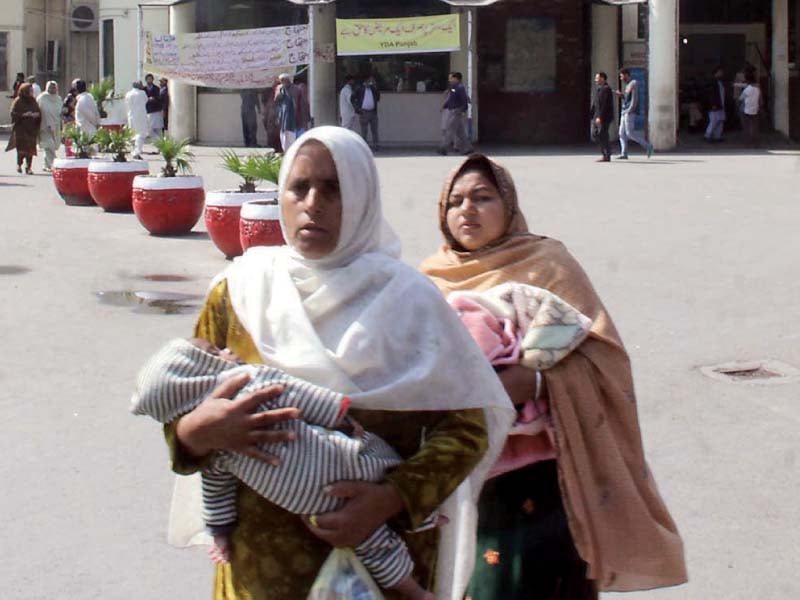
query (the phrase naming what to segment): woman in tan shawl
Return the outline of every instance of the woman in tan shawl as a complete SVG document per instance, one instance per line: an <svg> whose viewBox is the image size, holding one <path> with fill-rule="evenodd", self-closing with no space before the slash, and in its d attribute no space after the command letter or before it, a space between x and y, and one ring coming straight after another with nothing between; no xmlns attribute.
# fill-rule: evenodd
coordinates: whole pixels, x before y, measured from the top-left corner
<svg viewBox="0 0 800 600"><path fill-rule="evenodd" d="M61 144L62 100L58 93L58 84L54 81L48 81L45 90L38 96L37 101L41 111L42 117L40 130L39 147L45 151L44 171L51 171L55 155Z"/></svg>
<svg viewBox="0 0 800 600"><path fill-rule="evenodd" d="M5 151L17 149L17 172L21 174L23 161L26 161L26 174L32 174L32 159L37 153L37 142L41 119L41 112L32 91L32 84L26 83L19 87L18 96L11 105L12 132Z"/></svg>
<svg viewBox="0 0 800 600"><path fill-rule="evenodd" d="M464 290L483 291L510 280L543 288L559 296L594 321L589 337L568 356L539 376L522 366L511 366L498 373L514 403L518 405L537 394L548 399L551 419L550 437L544 436L529 465L488 481L480 501L478 557L470 593L473 600L558 598L571 599L597 598L597 591L628 591L676 585L686 581L682 542L644 458L629 359L614 324L581 267L560 242L530 233L519 207L515 188L508 170L483 155L472 155L447 178L439 201L439 220L446 244L421 267L444 294ZM551 439L551 460L541 460Z"/></svg>

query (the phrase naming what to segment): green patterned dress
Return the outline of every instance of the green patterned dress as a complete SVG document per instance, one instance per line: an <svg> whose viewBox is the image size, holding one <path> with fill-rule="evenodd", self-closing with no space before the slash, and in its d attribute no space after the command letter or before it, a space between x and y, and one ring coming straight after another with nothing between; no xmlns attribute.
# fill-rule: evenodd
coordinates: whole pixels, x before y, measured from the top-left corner
<svg viewBox="0 0 800 600"><path fill-rule="evenodd" d="M383 437L406 461L386 477L402 495L406 511L388 523L405 538L415 564L414 576L426 589L433 589L438 533L435 529L411 534L403 530L418 527L427 516L444 501L480 460L487 448L487 433L482 410L402 412L352 410L351 414L367 429ZM233 553L231 564L216 567L213 600L301 600L306 597L318 571L330 551L330 546L312 535L298 517L271 503L245 486L240 484L238 491L239 524L232 535ZM222 348L228 347L245 362L258 364L262 361L252 340L235 315L228 295L227 282L223 281L212 290L196 325L195 336L203 338ZM171 453L173 470L181 475L194 472L202 466L182 453L175 437L173 424L165 426L165 434ZM399 599L398 595L386 593L386 600ZM423 436L426 444L419 447Z"/></svg>

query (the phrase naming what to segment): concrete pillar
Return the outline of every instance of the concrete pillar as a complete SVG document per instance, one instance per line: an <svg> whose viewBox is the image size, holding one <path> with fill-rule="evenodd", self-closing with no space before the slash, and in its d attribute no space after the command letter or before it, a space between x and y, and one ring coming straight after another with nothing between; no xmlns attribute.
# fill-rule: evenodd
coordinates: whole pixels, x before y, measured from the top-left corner
<svg viewBox="0 0 800 600"><path fill-rule="evenodd" d="M616 90L619 86L618 72L619 68L619 8L615 6L594 4L591 6L592 32L590 88L593 94L595 88L594 77L597 72L605 72L608 76L608 83ZM615 141L618 137L618 128L612 126L610 130L610 138ZM614 102L616 116L618 119L618 102Z"/></svg>
<svg viewBox="0 0 800 600"><path fill-rule="evenodd" d="M315 125L338 125L337 111L338 93L336 86L336 68L335 57L333 62L324 62L316 58L314 52L314 59L313 82L309 82L313 87L313 98L312 115L315 120ZM317 49L332 44L335 49L336 33L335 21L336 17L335 4L310 6L309 10L314 10L314 44Z"/></svg>
<svg viewBox="0 0 800 600"><path fill-rule="evenodd" d="M678 0L649 0L649 37L648 58L649 92L648 114L649 140L657 150L669 150L675 148L677 142L678 108L677 86L678 82Z"/></svg>
<svg viewBox="0 0 800 600"><path fill-rule="evenodd" d="M459 13L460 41L461 49L450 53L450 70L461 72L463 76L463 83L471 100L468 116L471 124L470 130L473 142L477 142L478 126L478 110L477 62L476 53L477 21L476 16L477 10L473 7L460 7L452 6L451 13Z"/></svg>
<svg viewBox="0 0 800 600"><path fill-rule="evenodd" d="M773 118L775 130L787 136L789 135L789 77L788 54L788 26L789 20L787 0L772 0L772 44Z"/></svg>
<svg viewBox="0 0 800 600"><path fill-rule="evenodd" d="M169 114L169 135L178 139L188 138L194 141L197 136L197 112L196 89L193 85L184 84L169 80L170 107ZM195 2L189 2L170 6L170 34L195 33Z"/></svg>

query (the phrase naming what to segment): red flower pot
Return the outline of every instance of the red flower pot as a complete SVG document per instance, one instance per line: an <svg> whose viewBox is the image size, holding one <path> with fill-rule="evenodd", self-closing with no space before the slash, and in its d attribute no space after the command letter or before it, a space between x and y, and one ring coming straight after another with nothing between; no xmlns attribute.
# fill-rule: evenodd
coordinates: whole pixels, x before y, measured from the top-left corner
<svg viewBox="0 0 800 600"><path fill-rule="evenodd" d="M109 131L118 131L122 129L124 125L123 123L111 122L105 120L107 119L101 119L100 127Z"/></svg>
<svg viewBox="0 0 800 600"><path fill-rule="evenodd" d="M90 159L54 159L52 171L55 187L62 198L67 205L88 206L93 206L94 202L90 193L87 178Z"/></svg>
<svg viewBox="0 0 800 600"><path fill-rule="evenodd" d="M240 218L240 242L244 251L253 246L279 246L285 244L279 221L279 206L277 201L269 201L259 200L255 201L245 202L242 206Z"/></svg>
<svg viewBox="0 0 800 600"><path fill-rule="evenodd" d="M134 178L138 175L147 175L149 171L147 162L142 160L123 162L92 160L89 165L88 174L88 186L93 200L107 212L130 212L132 208L132 187Z"/></svg>
<svg viewBox="0 0 800 600"><path fill-rule="evenodd" d="M133 179L133 210L142 225L153 235L175 235L189 233L202 214L204 201L203 179L197 176L157 177L139 175Z"/></svg>
<svg viewBox="0 0 800 600"><path fill-rule="evenodd" d="M246 202L257 200L275 200L278 194L277 190L263 190L252 193L243 193L236 191L223 191L211 191L206 195L205 220L206 228L211 239L218 248L228 259L241 255L243 251L240 239L240 214L242 205Z"/></svg>

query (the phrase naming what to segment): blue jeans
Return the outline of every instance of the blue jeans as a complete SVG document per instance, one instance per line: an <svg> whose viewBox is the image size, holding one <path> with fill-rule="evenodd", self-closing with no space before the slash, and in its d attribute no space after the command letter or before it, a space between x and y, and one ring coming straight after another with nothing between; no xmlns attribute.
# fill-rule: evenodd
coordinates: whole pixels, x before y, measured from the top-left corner
<svg viewBox="0 0 800 600"><path fill-rule="evenodd" d="M650 145L642 133L635 130L635 115L629 113L621 115L620 120L619 133L621 152L622 155L627 155L628 141L631 140L637 143L647 150Z"/></svg>

